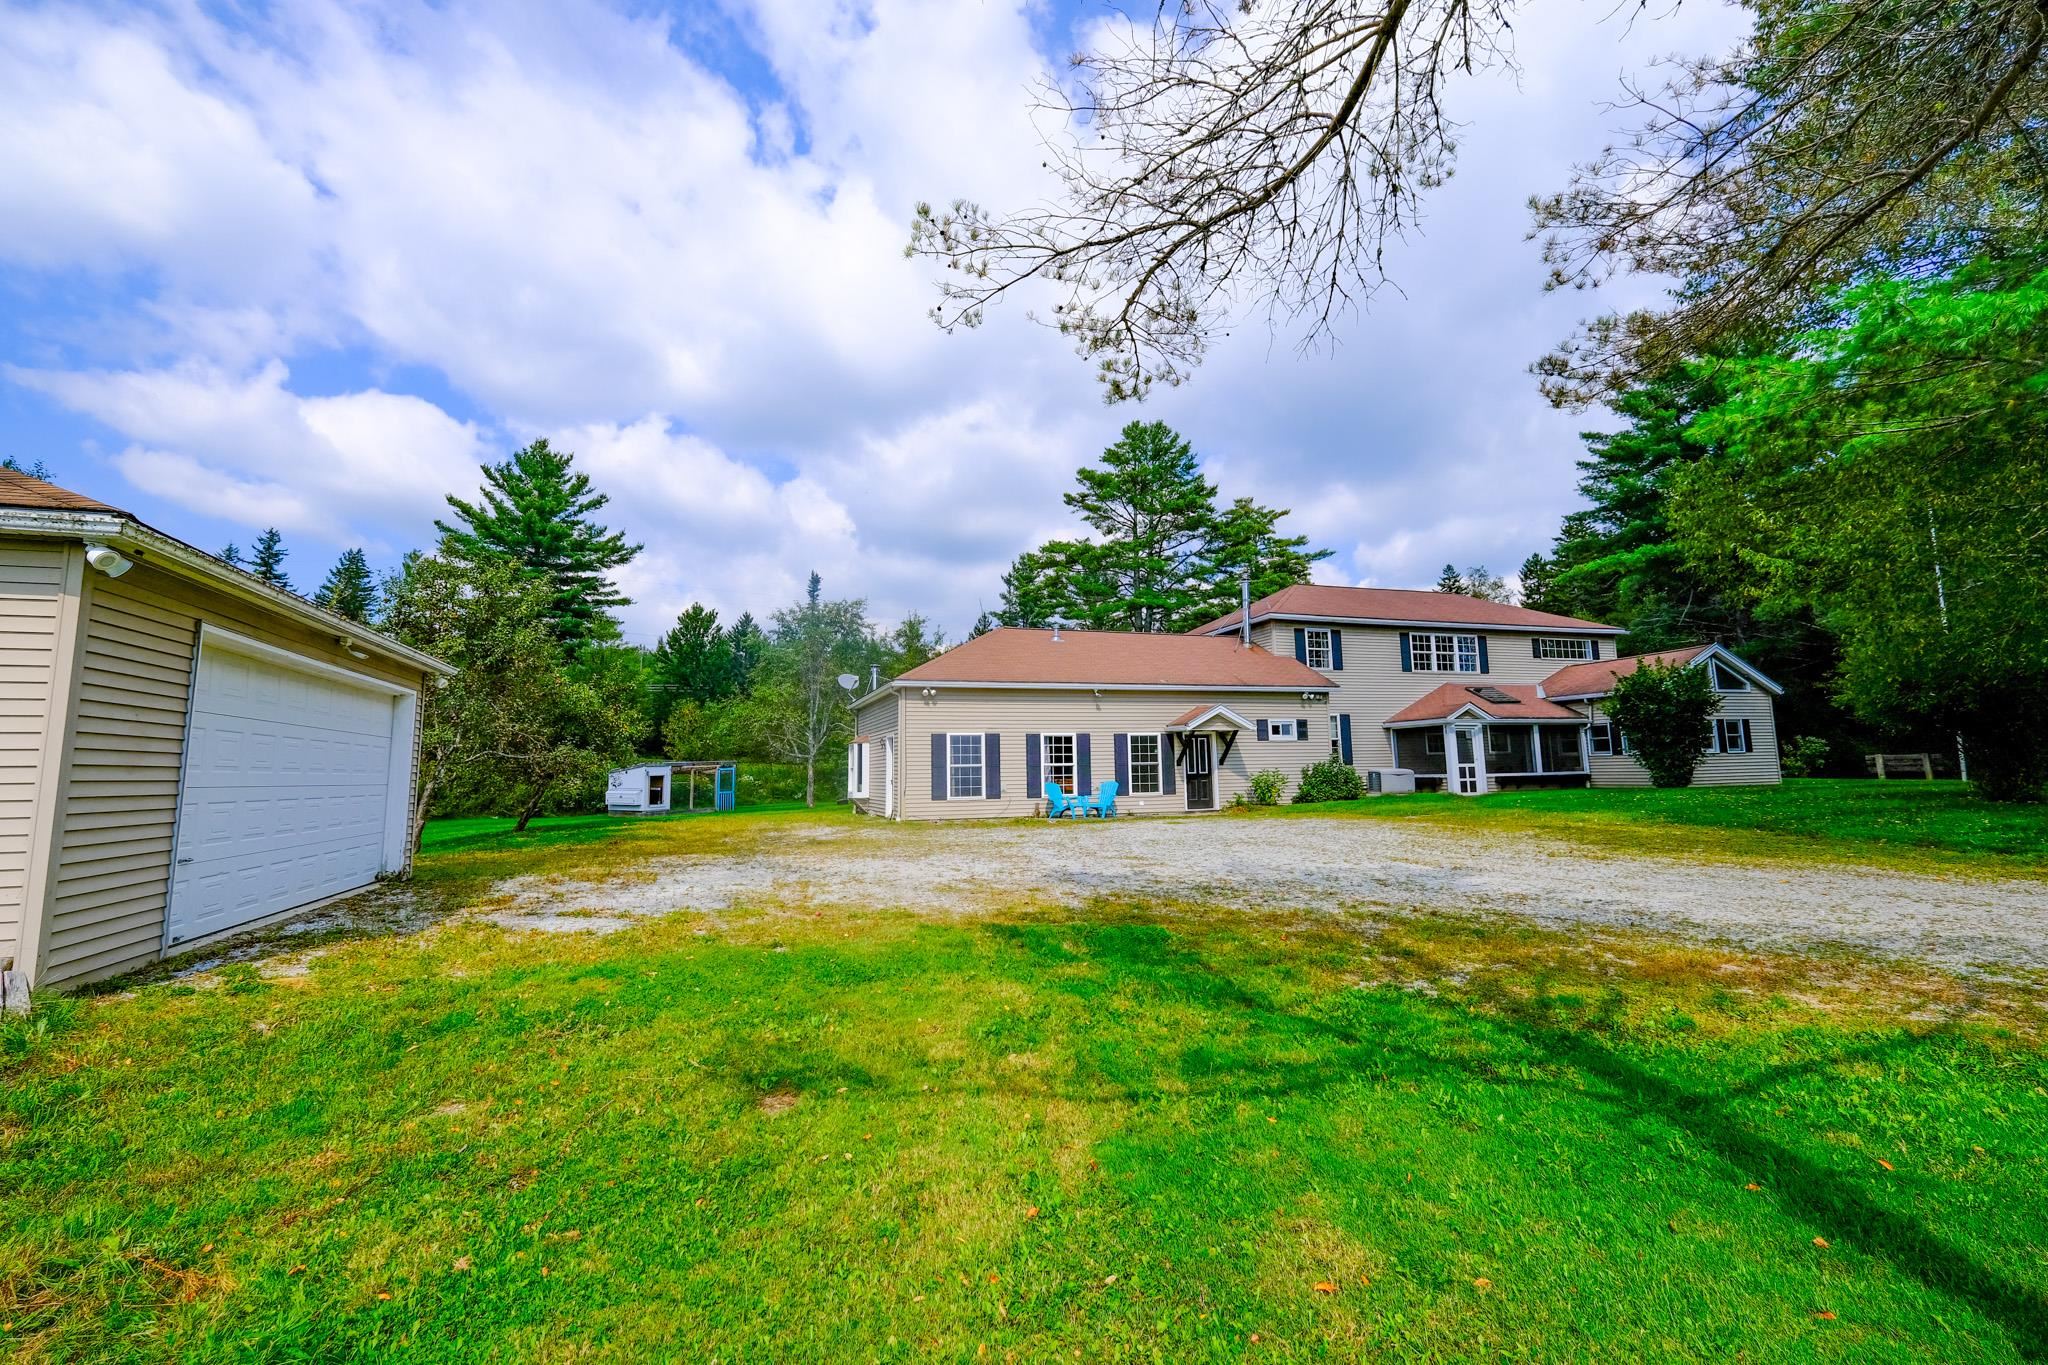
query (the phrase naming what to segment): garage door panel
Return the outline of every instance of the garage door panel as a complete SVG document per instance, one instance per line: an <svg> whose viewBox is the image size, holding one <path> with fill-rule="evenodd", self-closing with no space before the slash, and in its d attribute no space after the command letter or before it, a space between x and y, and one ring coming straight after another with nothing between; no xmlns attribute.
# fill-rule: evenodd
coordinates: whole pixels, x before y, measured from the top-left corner
<svg viewBox="0 0 2048 1365"><path fill-rule="evenodd" d="M170 918L172 943L208 935L370 882L383 867L395 704L390 694L218 648L202 650L180 803L177 853Z"/></svg>

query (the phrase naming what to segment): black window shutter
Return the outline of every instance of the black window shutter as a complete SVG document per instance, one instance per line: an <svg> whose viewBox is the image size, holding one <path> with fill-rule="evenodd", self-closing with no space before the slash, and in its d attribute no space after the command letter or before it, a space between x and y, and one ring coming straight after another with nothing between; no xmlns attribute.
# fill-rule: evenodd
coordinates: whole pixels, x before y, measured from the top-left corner
<svg viewBox="0 0 2048 1365"><path fill-rule="evenodd" d="M1596 661L1601 657L1600 652L1600 640L1596 637L1588 640L1589 650L1589 659Z"/></svg>
<svg viewBox="0 0 2048 1365"><path fill-rule="evenodd" d="M1532 657L1541 658L1540 646L1541 637L1532 637Z"/></svg>
<svg viewBox="0 0 2048 1365"><path fill-rule="evenodd" d="M1127 733L1120 732L1113 735L1113 752L1115 779L1120 793L1128 793L1131 786L1130 776L1129 737Z"/></svg>
<svg viewBox="0 0 2048 1365"><path fill-rule="evenodd" d="M1082 733L1076 736L1076 779L1077 795L1093 795L1091 764L1091 734Z"/></svg>
<svg viewBox="0 0 2048 1365"><path fill-rule="evenodd" d="M947 736L943 733L934 733L931 737L931 796L934 801L948 800L948 755Z"/></svg>
<svg viewBox="0 0 2048 1365"><path fill-rule="evenodd" d="M1399 642L1400 667L1403 672L1412 671L1411 660L1411 642L1409 634L1403 633L1398 636Z"/></svg>
<svg viewBox="0 0 2048 1365"><path fill-rule="evenodd" d="M1339 728L1340 756L1342 762L1348 766L1353 764L1353 754L1351 724L1351 718L1347 712L1338 716Z"/></svg>
<svg viewBox="0 0 2048 1365"><path fill-rule="evenodd" d="M1002 795L1000 733L989 732L983 735L984 753L984 795L986 799L999 799Z"/></svg>
<svg viewBox="0 0 2048 1365"><path fill-rule="evenodd" d="M1160 738L1162 794L1172 795L1176 793L1176 765L1175 747L1172 736L1162 734Z"/></svg>
<svg viewBox="0 0 2048 1365"><path fill-rule="evenodd" d="M1754 748L1751 721L1745 717L1740 723L1744 753L1754 752Z"/></svg>
<svg viewBox="0 0 2048 1365"><path fill-rule="evenodd" d="M1297 718L1297 740L1306 740L1310 739L1308 719L1304 718Z"/></svg>
<svg viewBox="0 0 2048 1365"><path fill-rule="evenodd" d="M1341 630L1333 627L1330 632L1331 642L1331 662L1333 671L1342 671L1344 666Z"/></svg>
<svg viewBox="0 0 2048 1365"><path fill-rule="evenodd" d="M1266 719L1261 718L1255 721L1257 741L1266 741L1269 737L1269 725Z"/></svg>
<svg viewBox="0 0 2048 1365"><path fill-rule="evenodd" d="M1024 736L1025 750L1025 764L1026 796L1035 800L1042 795L1042 785L1040 762L1040 736L1034 733Z"/></svg>
<svg viewBox="0 0 2048 1365"><path fill-rule="evenodd" d="M1479 673L1484 674L1490 672L1488 646L1488 638L1482 635L1476 638L1478 653Z"/></svg>
<svg viewBox="0 0 2048 1365"><path fill-rule="evenodd" d="M1295 656L1298 662L1307 663L1306 628L1294 628L1294 640Z"/></svg>

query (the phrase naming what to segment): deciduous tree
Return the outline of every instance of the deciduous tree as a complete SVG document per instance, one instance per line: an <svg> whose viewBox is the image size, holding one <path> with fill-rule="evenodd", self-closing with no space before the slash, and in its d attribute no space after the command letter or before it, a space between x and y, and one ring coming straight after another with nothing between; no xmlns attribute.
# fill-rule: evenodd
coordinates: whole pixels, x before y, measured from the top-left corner
<svg viewBox="0 0 2048 1365"><path fill-rule="evenodd" d="M1633 670L1620 676L1601 708L1627 738L1630 750L1658 787L1690 786L1699 761L1711 745L1711 721L1721 704L1705 668L1646 660Z"/></svg>

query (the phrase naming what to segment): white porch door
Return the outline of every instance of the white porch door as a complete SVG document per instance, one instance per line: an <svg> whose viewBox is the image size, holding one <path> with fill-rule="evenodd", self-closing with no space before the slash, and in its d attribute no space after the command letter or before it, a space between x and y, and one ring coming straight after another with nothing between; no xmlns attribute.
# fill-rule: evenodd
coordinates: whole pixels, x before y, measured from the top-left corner
<svg viewBox="0 0 2048 1365"><path fill-rule="evenodd" d="M883 745L884 793L884 814L886 818L895 818L897 813L896 764L896 741L894 736L886 736Z"/></svg>
<svg viewBox="0 0 2048 1365"><path fill-rule="evenodd" d="M1460 795L1476 796L1485 792L1486 784L1485 755L1481 728L1475 725L1452 726L1453 778L1453 790Z"/></svg>
<svg viewBox="0 0 2048 1365"><path fill-rule="evenodd" d="M410 722L395 766L394 742L401 705L395 689L353 685L342 676L296 668L276 658L203 644L194 681L166 933L166 946L211 935L321 898L367 885L389 864L389 847L403 851L404 804L393 800L394 786L410 785Z"/></svg>

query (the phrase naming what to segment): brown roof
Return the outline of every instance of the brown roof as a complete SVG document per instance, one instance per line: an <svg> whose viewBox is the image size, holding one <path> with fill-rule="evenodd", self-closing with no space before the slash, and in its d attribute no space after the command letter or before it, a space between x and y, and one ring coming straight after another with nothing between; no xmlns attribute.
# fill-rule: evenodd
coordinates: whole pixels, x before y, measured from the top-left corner
<svg viewBox="0 0 2048 1365"><path fill-rule="evenodd" d="M0 507L97 512L120 514L119 509L22 472L0 468Z"/></svg>
<svg viewBox="0 0 2048 1365"><path fill-rule="evenodd" d="M1244 649L1235 638L1075 630L1050 630L998 628L961 644L900 676L899 683L1027 683L1114 686L1183 686L1207 688L1275 688L1329 691L1329 679L1291 658L1280 657L1260 648Z"/></svg>
<svg viewBox="0 0 2048 1365"><path fill-rule="evenodd" d="M1389 725L1445 719L1470 705L1495 720L1584 720L1579 713L1538 696L1535 685L1444 683L1390 717L1385 723Z"/></svg>
<svg viewBox="0 0 2048 1365"><path fill-rule="evenodd" d="M1646 659L1663 664L1682 664L1691 662L1710 646L1703 644L1676 649L1566 666L1546 679L1540 686L1547 697L1603 696L1610 693L1617 678L1633 671Z"/></svg>
<svg viewBox="0 0 2048 1365"><path fill-rule="evenodd" d="M1550 630L1590 631L1620 633L1617 627L1463 595L1436 591L1306 584L1290 586L1251 604L1251 617L1290 616ZM1196 634L1206 634L1237 625L1240 613L1234 611L1197 629Z"/></svg>

